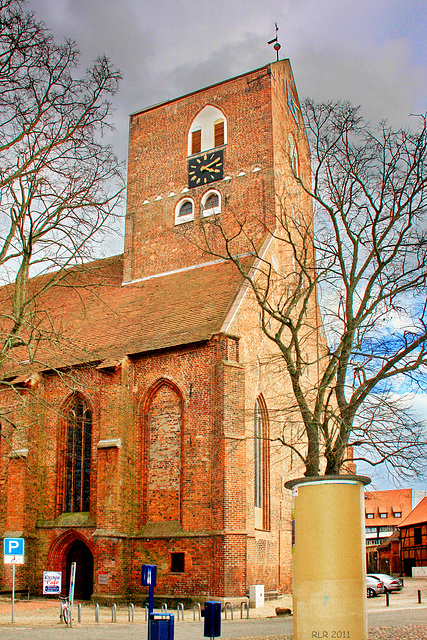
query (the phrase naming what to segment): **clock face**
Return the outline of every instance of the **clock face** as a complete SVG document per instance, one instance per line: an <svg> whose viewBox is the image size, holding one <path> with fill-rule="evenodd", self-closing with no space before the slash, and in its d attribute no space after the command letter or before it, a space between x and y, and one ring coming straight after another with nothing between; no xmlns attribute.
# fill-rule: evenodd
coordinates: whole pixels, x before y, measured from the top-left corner
<svg viewBox="0 0 427 640"><path fill-rule="evenodd" d="M190 188L210 183L223 178L223 150L208 151L201 154L188 160L188 187Z"/></svg>

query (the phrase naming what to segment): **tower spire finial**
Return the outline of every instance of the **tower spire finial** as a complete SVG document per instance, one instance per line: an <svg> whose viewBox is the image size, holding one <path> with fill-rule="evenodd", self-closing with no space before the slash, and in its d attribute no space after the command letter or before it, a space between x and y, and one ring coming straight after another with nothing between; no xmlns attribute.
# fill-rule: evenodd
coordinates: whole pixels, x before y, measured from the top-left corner
<svg viewBox="0 0 427 640"><path fill-rule="evenodd" d="M279 61L279 51L281 47L281 46L278 40L278 33L279 29L277 23L278 22L273 23L275 24L276 37L269 41L268 42L269 45L274 43L274 48L276 52L276 61Z"/></svg>

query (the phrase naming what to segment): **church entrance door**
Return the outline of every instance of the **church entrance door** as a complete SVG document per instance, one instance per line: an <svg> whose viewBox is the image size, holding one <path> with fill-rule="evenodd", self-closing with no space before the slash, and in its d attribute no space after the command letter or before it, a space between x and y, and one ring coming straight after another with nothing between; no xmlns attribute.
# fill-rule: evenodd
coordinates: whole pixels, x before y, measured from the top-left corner
<svg viewBox="0 0 427 640"><path fill-rule="evenodd" d="M76 573L74 595L74 600L89 600L93 592L93 573L94 563L92 553L86 544L80 540L75 540L68 549L66 557L66 592L69 593L71 566L72 562L76 562Z"/></svg>

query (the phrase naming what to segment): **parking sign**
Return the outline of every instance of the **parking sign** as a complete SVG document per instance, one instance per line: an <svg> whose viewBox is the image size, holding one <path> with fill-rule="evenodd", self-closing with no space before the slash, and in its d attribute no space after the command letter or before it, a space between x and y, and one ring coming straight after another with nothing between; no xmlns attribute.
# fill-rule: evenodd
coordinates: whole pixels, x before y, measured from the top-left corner
<svg viewBox="0 0 427 640"><path fill-rule="evenodd" d="M24 538L4 538L4 564L24 564Z"/></svg>

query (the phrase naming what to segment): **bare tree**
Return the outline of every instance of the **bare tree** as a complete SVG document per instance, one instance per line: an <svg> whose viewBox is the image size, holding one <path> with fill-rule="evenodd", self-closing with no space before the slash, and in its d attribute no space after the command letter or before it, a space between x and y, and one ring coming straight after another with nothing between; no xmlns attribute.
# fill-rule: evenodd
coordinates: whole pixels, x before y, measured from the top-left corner
<svg viewBox="0 0 427 640"><path fill-rule="evenodd" d="M263 332L277 346L285 374L282 402L283 444L291 448L304 462L307 476L338 474L348 460L348 453L354 446L354 460L362 459L374 465L384 462L409 475L423 471L427 450L425 425L409 415L409 409L397 399L403 394L422 388L427 359L426 294L426 249L425 216L427 210L426 117L419 117L418 131L393 131L384 123L372 130L355 107L346 102L315 103L307 99L302 107L312 155L312 174L299 172L294 153L289 155L289 179L277 195L280 205L271 226L258 219L267 240L272 238L285 260L279 269L265 247L248 229L255 228L253 219L236 215L231 225L217 217L204 220L197 244L210 254L233 261L245 279L260 306ZM248 262L248 250L254 258Z"/></svg>
<svg viewBox="0 0 427 640"><path fill-rule="evenodd" d="M1 297L0 363L3 381L14 367L14 350L19 348L20 358L25 350L27 360L32 361L37 343L50 337L49 320L38 303L44 293L67 277L67 267L80 264L90 256L96 243L102 239L101 232L112 222L123 191L122 169L112 150L102 137L105 129L111 127L111 98L117 90L121 75L104 56L99 57L82 77L78 77L79 54L75 43L69 40L57 45L45 26L27 11L21 0L0 0L0 279L11 287L3 287Z"/></svg>

